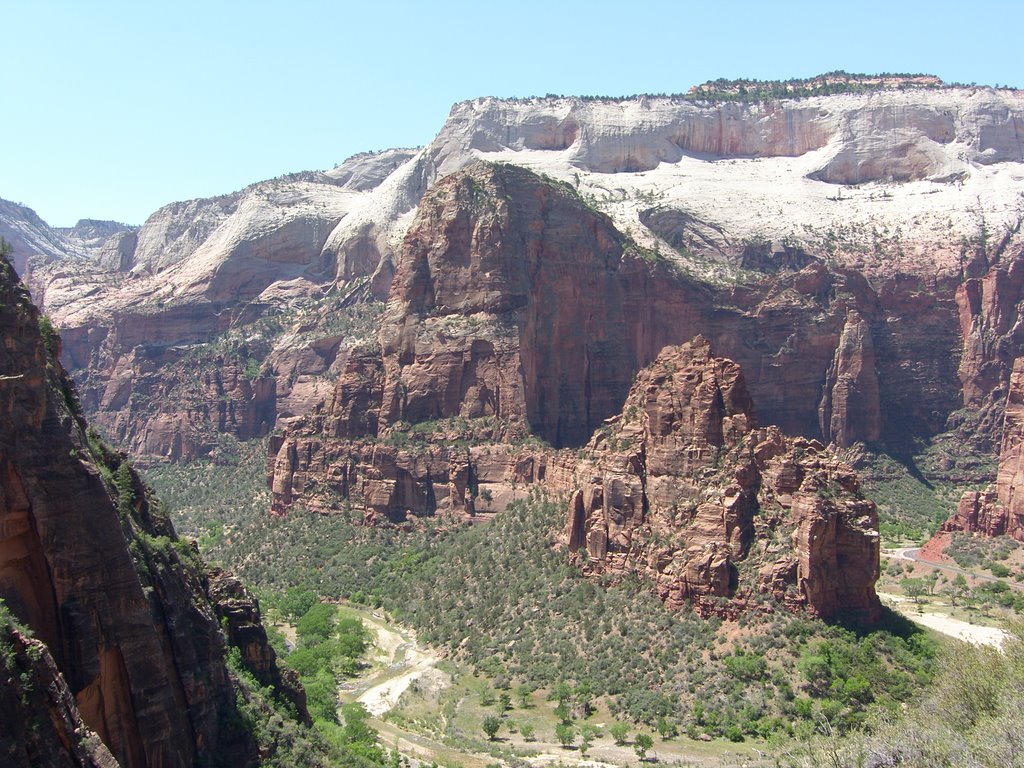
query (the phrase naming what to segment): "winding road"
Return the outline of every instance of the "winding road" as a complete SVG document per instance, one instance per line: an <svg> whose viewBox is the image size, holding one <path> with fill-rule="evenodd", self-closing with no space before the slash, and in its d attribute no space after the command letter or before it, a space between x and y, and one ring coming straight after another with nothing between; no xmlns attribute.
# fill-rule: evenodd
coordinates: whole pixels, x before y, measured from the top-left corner
<svg viewBox="0 0 1024 768"><path fill-rule="evenodd" d="M911 612L899 609L912 603L912 599L901 596L879 593L880 598L912 621L951 637L976 644L1000 647L1010 635L1002 629L969 623L940 613L917 611ZM993 582L1001 581L1016 589L1024 589L1024 585L1017 584L997 578L976 573L956 566L925 559L919 556L920 548L898 548L881 553L887 558L908 561L925 565L944 571L961 575L982 581Z"/></svg>
<svg viewBox="0 0 1024 768"><path fill-rule="evenodd" d="M918 563L979 580L990 582L996 582L1001 581L1007 584L1012 588L1024 591L1024 584L1018 584L1006 580L980 574L955 566L924 559L919 556L920 548L899 548L893 550L883 551L883 555L892 559L904 560Z"/></svg>

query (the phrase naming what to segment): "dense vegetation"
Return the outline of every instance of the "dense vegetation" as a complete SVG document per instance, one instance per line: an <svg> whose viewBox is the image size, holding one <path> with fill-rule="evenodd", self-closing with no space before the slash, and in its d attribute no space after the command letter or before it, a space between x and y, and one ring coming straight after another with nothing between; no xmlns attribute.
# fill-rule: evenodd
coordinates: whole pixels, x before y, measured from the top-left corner
<svg viewBox="0 0 1024 768"><path fill-rule="evenodd" d="M939 436L929 446L917 446L898 457L864 451L853 457L855 467L860 475L863 493L878 504L881 536L885 547L902 542L923 544L955 510L963 492L969 488L982 488L995 478L995 463L989 449L958 441L958 431L954 429Z"/></svg>
<svg viewBox="0 0 1024 768"><path fill-rule="evenodd" d="M653 726L664 719L680 731L741 739L746 736L813 732L822 719L843 730L864 722L873 709L893 710L931 678L935 648L923 634L892 616L886 629L867 633L769 609L724 627L719 619L704 620L692 612L669 613L639 579L616 584L598 584L583 578L554 544L562 522L563 505L538 496L514 506L485 525L447 530L425 521L413 531L364 527L344 514L325 517L297 510L286 518L272 518L254 507L250 519L242 521L243 509L210 498L210 507L232 516L232 522L198 521L196 507L185 509L192 528L217 534L203 537L210 556L227 562L251 583L261 586L272 603L305 591L381 607L415 628L422 640L444 647L499 686L550 690L562 684L604 699L619 717ZM203 465L182 469L164 468L159 475L160 492L173 504L188 482L174 477L174 473L194 475L205 486ZM255 487L235 498L258 497ZM228 478L245 475L240 466Z"/></svg>
<svg viewBox="0 0 1024 768"><path fill-rule="evenodd" d="M923 692L920 702L903 717L880 716L869 731L841 740L833 736L813 743L805 749L792 749L782 762L789 766L813 766L828 765L834 768L858 768L862 766L928 766L934 768L1005 768L1024 765L1024 697L1024 624L1010 625L1012 636L1000 652L991 648L962 645L943 655L937 683L933 689Z"/></svg>

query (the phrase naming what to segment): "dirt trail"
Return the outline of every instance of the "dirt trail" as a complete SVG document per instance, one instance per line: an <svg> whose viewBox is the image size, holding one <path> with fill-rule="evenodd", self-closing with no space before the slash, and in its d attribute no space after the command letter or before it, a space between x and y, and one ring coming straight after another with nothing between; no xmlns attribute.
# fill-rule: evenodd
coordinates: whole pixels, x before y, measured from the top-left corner
<svg viewBox="0 0 1024 768"><path fill-rule="evenodd" d="M911 599L898 595L879 593L879 597L893 608L912 621L951 637L978 645L990 645L999 648L1009 636L1007 632L998 628L973 624L941 614L932 612L919 612L910 607L914 604Z"/></svg>
<svg viewBox="0 0 1024 768"><path fill-rule="evenodd" d="M384 669L359 683L353 688L347 688L342 692L346 699L355 695L355 699L363 704L372 716L379 718L392 709L411 684L439 661L440 657L431 651L422 649L417 643L414 635L411 631L397 628L387 624L383 619L373 616L363 616L363 621L374 634L377 653L377 662L384 665Z"/></svg>

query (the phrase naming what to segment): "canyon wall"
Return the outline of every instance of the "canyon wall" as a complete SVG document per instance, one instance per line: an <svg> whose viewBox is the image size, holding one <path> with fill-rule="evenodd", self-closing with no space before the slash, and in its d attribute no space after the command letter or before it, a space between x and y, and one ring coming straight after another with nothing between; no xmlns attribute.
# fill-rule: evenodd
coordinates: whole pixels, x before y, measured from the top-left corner
<svg viewBox="0 0 1024 768"><path fill-rule="evenodd" d="M585 572L615 577L637 574L654 583L660 598L673 608L692 601L702 613L729 613L753 606L764 596L832 618L840 612L874 622L882 611L873 587L878 575L879 543L875 505L860 494L855 472L816 441L786 438L775 427L759 428L741 368L730 360L712 357L710 343L699 337L683 346L665 348L655 361L639 373L621 412L590 440L575 471L576 488L569 503L565 541Z"/></svg>
<svg viewBox="0 0 1024 768"><path fill-rule="evenodd" d="M69 693L63 700L72 725L79 716L123 766L186 765L216 756L235 765L255 765L259 748L237 713L236 689L225 663L226 648L208 578L195 550L179 540L122 453L117 455L86 431L77 394L58 361L60 339L43 324L8 262L0 258L0 443L0 596L13 614L47 647Z"/></svg>
<svg viewBox="0 0 1024 768"><path fill-rule="evenodd" d="M1024 543L1024 356L1014 359L1006 398L996 483L984 491L972 491L964 494L955 513L941 528L942 532L962 531L990 536L1005 535Z"/></svg>

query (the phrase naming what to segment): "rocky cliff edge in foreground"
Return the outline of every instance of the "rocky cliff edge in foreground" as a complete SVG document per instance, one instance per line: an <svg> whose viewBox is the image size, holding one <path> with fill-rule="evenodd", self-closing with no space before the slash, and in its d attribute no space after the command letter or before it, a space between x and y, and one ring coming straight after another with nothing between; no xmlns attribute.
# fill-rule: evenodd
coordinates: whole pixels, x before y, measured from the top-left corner
<svg viewBox="0 0 1024 768"><path fill-rule="evenodd" d="M234 766L255 765L260 745L238 712L238 684L226 665L227 644L221 630L222 617L230 634L243 635L242 655L265 684L275 684L286 697L290 688L277 669L265 637L244 628L259 621L255 601L221 579L210 580L192 546L180 540L122 454L113 453L85 428L74 389L58 362L59 338L31 305L10 264L0 256L0 552L0 597L12 614L39 639L29 642L12 629L0 641L12 647L13 660L51 656L53 661L22 673L53 680L50 700L31 699L43 709L33 715L68 737L48 746L56 764L76 764L80 743L97 735L93 757L104 766L103 744L124 768L189 765L214 757ZM4 765L31 765L49 761L26 732L21 739L13 725L25 715L24 703L0 697ZM295 690L292 702L301 709L301 698ZM248 612L237 603L249 601Z"/></svg>

